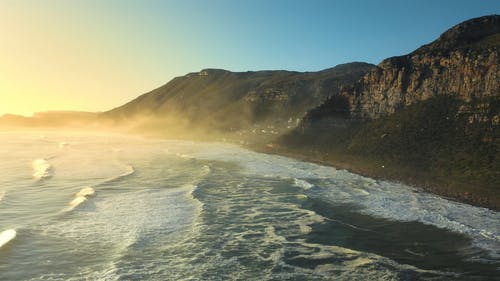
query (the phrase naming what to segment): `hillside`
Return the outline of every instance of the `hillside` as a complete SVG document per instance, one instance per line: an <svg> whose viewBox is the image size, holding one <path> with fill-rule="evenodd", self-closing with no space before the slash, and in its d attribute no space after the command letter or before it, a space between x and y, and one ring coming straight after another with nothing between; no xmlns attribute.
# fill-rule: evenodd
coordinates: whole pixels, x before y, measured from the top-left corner
<svg viewBox="0 0 500 281"><path fill-rule="evenodd" d="M128 103L103 114L102 118L113 120L117 125L137 122L134 130L147 131L162 135L172 133L177 136L184 134L188 135L208 131L212 133L235 135L244 140L254 139L256 135L269 139L273 138L296 125L308 110L317 106L329 97L338 93L355 82L374 66L366 63L348 63L318 72L267 71L247 72L233 72L215 69L207 69L176 78L159 88L143 95Z"/></svg>
<svg viewBox="0 0 500 281"><path fill-rule="evenodd" d="M321 155L321 160L338 163L373 176L396 179L423 186L437 193L494 208L500 208L500 87L500 15L472 19L451 28L433 42L418 49L407 55L386 59L366 74L350 88L330 98L321 105L308 112L297 129L278 140L281 149L302 155Z"/></svg>

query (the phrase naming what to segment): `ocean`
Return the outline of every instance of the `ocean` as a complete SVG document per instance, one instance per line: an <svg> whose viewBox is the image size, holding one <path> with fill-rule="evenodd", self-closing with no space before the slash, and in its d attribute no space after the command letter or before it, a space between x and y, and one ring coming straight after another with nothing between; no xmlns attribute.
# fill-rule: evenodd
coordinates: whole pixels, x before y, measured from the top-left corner
<svg viewBox="0 0 500 281"><path fill-rule="evenodd" d="M402 184L370 179L346 171L278 156L253 152L232 144L148 139L130 136L96 133L42 131L0 132L0 280L383 280L500 280L500 213L448 200Z"/></svg>

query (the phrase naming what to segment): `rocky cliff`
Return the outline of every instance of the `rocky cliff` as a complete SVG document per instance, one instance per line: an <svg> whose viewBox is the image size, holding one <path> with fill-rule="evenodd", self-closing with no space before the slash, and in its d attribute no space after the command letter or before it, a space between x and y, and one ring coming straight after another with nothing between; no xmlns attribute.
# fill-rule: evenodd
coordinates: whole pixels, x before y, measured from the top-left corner
<svg viewBox="0 0 500 281"><path fill-rule="evenodd" d="M435 41L419 48L410 54L386 59L350 87L331 97L320 106L309 111L296 130L279 139L279 145L303 155L320 155L321 159L335 163L341 160L349 167L365 169L366 174L410 182L445 195L499 209L500 201L498 190L500 186L500 15L477 18L458 24L444 33Z"/></svg>
<svg viewBox="0 0 500 281"><path fill-rule="evenodd" d="M350 100L350 110L354 116L369 119L373 119L391 114L404 107L440 95L451 95L463 101L470 101L475 98L496 97L500 95L500 16L496 15L477 18L464 22L453 27L444 33L435 41L418 49L407 55L389 58L383 61L375 68L370 71L356 84L341 94Z"/></svg>

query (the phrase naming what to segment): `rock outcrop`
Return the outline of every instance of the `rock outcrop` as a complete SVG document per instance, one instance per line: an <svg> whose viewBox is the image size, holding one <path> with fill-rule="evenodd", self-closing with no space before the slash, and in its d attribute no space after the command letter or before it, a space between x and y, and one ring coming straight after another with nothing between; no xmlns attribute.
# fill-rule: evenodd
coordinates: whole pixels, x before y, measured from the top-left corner
<svg viewBox="0 0 500 281"><path fill-rule="evenodd" d="M357 82L328 99L321 105L309 111L296 130L280 138L277 145L304 155L321 155L325 161L349 163L348 167L363 168L368 175L394 179L416 184L437 193L457 198L468 202L500 210L500 198L498 190L500 181L500 16L494 15L473 19L457 25L445 32L435 41L419 48L410 54L386 59L367 73Z"/></svg>
<svg viewBox="0 0 500 281"><path fill-rule="evenodd" d="M477 98L500 96L500 15L482 17L470 20L457 25L444 33L435 41L430 44L426 45L407 55L389 58L381 62L378 66L367 73L354 87L343 93L351 100L351 110L355 116L372 119L391 114L404 107L440 95L452 95L460 100L467 101Z"/></svg>

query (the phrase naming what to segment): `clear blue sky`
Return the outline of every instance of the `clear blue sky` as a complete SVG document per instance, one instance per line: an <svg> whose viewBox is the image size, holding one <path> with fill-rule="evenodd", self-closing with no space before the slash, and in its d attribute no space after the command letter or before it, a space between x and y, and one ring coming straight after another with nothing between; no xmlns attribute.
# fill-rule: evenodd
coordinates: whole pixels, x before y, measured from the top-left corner
<svg viewBox="0 0 500 281"><path fill-rule="evenodd" d="M311 0L294 1L290 0L174 0L168 1L144 0L78 0L68 1L0 0L0 35L5 44L0 44L0 97L0 114L7 112L28 114L33 111L55 109L107 110L165 83L174 77L205 68L222 68L235 71L275 69L306 71L320 70L344 62L363 61L377 64L386 57L405 54L435 39L448 28L470 18L491 14L500 14L500 0L413 0L331 0L327 1ZM31 107L25 105L29 99Z"/></svg>

